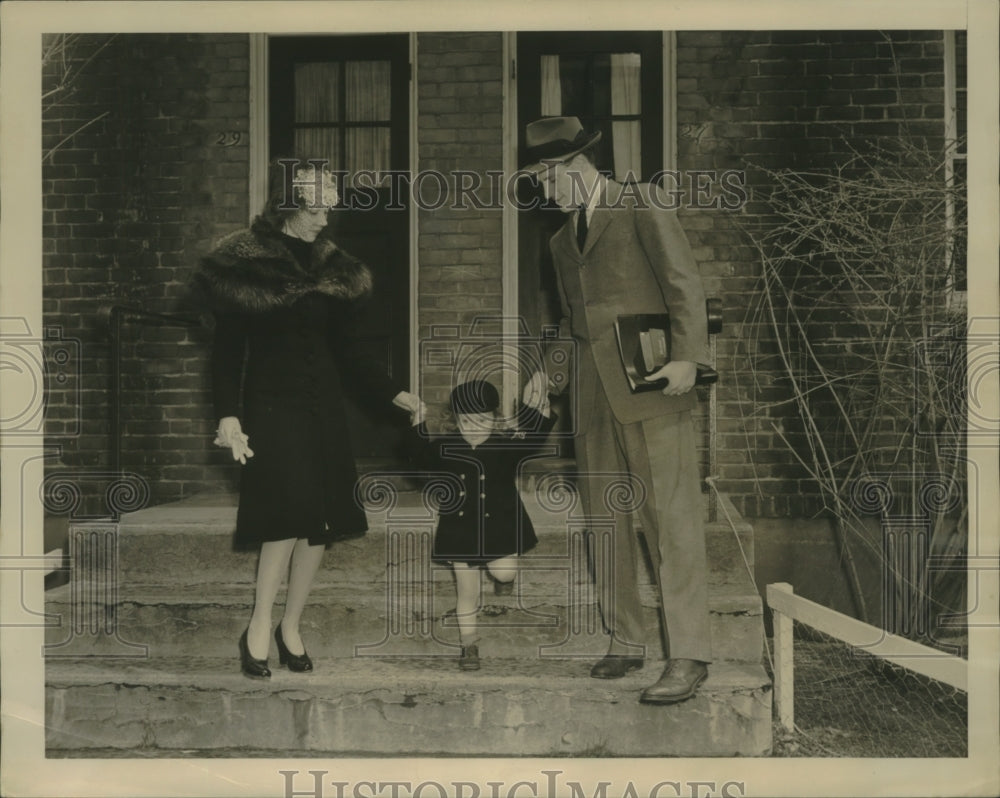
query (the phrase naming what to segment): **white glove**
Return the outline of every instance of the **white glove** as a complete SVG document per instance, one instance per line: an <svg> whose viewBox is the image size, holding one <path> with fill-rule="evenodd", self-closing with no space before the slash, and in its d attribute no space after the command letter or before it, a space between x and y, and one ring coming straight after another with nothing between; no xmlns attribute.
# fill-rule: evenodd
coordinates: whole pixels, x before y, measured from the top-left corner
<svg viewBox="0 0 1000 798"><path fill-rule="evenodd" d="M393 398L393 404L409 412L411 425L416 425L420 423L425 419L427 411L427 406L417 395L402 391Z"/></svg>
<svg viewBox="0 0 1000 798"><path fill-rule="evenodd" d="M238 417L225 417L220 420L215 439L213 443L218 446L231 449L233 459L245 465L247 459L255 455L248 445L249 437L242 430Z"/></svg>
<svg viewBox="0 0 1000 798"><path fill-rule="evenodd" d="M537 410L541 415L548 417L550 413L550 405L548 397L548 380L546 374L542 371L536 371L525 385L522 396L522 403L526 406Z"/></svg>

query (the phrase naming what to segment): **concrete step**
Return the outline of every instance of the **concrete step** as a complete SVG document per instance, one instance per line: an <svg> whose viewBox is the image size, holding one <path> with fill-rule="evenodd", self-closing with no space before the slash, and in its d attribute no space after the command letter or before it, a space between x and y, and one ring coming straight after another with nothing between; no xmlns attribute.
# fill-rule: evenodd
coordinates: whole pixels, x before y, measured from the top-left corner
<svg viewBox="0 0 1000 798"><path fill-rule="evenodd" d="M163 505L123 516L116 538L120 585L173 582L183 585L201 585L214 582L253 582L257 552L233 549L232 539L236 510L216 499L214 504L205 504L206 499ZM424 508L418 492L398 494L396 506L389 510L368 510L370 531L364 538L337 543L328 549L317 583L371 582L384 578L386 565L412 566L426 561L435 524L435 515ZM529 494L524 502L541 542L524 560L525 566L548 570L550 576L564 583L565 577L558 574L572 564L572 555L580 550L581 533L567 531L579 526L569 514L546 511ZM753 534L750 525L733 514L736 532L725 519L706 525L707 557L712 574L726 580L741 579L753 562ZM579 562L573 565L577 582L589 581L589 575ZM640 581L651 584L652 574L648 568L640 574Z"/></svg>
<svg viewBox="0 0 1000 798"><path fill-rule="evenodd" d="M207 754L259 750L281 758L289 752L343 756L629 756L763 756L771 747L771 688L761 665L716 664L694 699L667 708L638 704L639 691L659 677L659 662L615 682L588 678L589 660L526 661L485 658L480 672L459 672L454 656L386 659L316 659L317 670L309 675L276 670L271 681L248 680L240 675L233 659L192 658L139 660L89 658L70 662L51 661L46 664L46 744L48 757L70 756L82 750L109 750L136 757L176 757L179 751Z"/></svg>
<svg viewBox="0 0 1000 798"><path fill-rule="evenodd" d="M111 605L107 596L73 583L47 592L46 608L55 622L45 630L50 654L61 656L106 655L139 656L144 648L153 657L192 655L235 657L235 642L248 622L252 610L253 588L243 584L206 584L196 591L180 590L173 584L124 590ZM431 582L388 588L385 579L365 591L353 585L320 584L315 587L303 615L302 631L310 652L320 656L350 657L362 652L372 655L438 653L457 643L454 584L449 570L437 567ZM490 580L483 579L482 605L477 618L485 646L507 657L563 656L567 653L600 657L608 648L593 587L564 584L561 590L530 589L531 570L520 575L514 596L495 596ZM748 579L738 582L714 582L710 589L710 626L715 660L761 662L763 639L762 602ZM646 640L651 656L664 657L656 591L649 585L640 588L646 622ZM274 609L275 622L282 614L283 592Z"/></svg>

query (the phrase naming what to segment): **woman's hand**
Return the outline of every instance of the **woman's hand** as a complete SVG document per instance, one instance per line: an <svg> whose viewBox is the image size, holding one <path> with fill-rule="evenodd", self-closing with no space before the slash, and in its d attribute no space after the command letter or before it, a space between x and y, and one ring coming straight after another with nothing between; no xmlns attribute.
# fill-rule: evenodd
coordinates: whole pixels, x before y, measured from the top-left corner
<svg viewBox="0 0 1000 798"><path fill-rule="evenodd" d="M247 458L251 458L254 454L248 444L249 438L242 430L238 417L226 417L220 420L214 444L218 446L231 449L233 459L245 465Z"/></svg>
<svg viewBox="0 0 1000 798"><path fill-rule="evenodd" d="M426 404L415 394L403 391L401 391L393 398L393 404L409 412L411 417L411 425L417 425L423 420L427 412Z"/></svg>
<svg viewBox="0 0 1000 798"><path fill-rule="evenodd" d="M522 403L526 406L534 409L547 418L550 414L550 405L548 397L548 381L544 372L536 371L525 385L522 396Z"/></svg>

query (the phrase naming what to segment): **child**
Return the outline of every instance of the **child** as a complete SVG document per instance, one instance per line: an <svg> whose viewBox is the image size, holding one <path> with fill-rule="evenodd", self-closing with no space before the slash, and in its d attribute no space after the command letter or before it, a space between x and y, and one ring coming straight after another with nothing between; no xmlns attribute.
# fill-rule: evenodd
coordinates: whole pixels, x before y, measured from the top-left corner
<svg viewBox="0 0 1000 798"><path fill-rule="evenodd" d="M517 557L537 545L536 535L518 494L516 479L520 463L538 449L554 423L546 393L526 387L521 430L500 429L497 424L498 392L491 382L475 380L458 385L451 393L448 406L454 419L454 432L430 439L425 422L418 415L411 436L416 463L425 468L452 473L462 485L455 508L440 515L432 552L433 561L453 565L457 592L456 612L461 640L460 669L479 670L478 639L476 619L480 590L480 568L485 566L495 581L496 594L511 594L517 569Z"/></svg>

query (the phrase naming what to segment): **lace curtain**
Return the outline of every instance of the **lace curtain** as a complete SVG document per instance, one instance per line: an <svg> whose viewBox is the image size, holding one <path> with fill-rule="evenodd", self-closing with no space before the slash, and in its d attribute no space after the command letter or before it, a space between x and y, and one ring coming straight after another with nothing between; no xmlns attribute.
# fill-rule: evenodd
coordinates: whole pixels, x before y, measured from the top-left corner
<svg viewBox="0 0 1000 798"><path fill-rule="evenodd" d="M611 84L612 116L638 116L641 112L640 76L641 66L641 56L637 53L611 54ZM641 155L640 124L639 119L623 120L612 119L612 134L614 158L614 168L616 179L622 181L630 178L636 180L641 178Z"/></svg>
<svg viewBox="0 0 1000 798"><path fill-rule="evenodd" d="M540 61L541 97L541 116L562 116L562 93L560 73L560 59L558 55L542 55Z"/></svg>
<svg viewBox="0 0 1000 798"><path fill-rule="evenodd" d="M389 61L351 61L347 62L318 62L298 64L295 69L295 147L298 152L309 157L328 158L334 169L344 169L353 174L360 170L386 171L390 168L391 66ZM340 96L342 68L344 120L340 118L341 109Z"/></svg>

